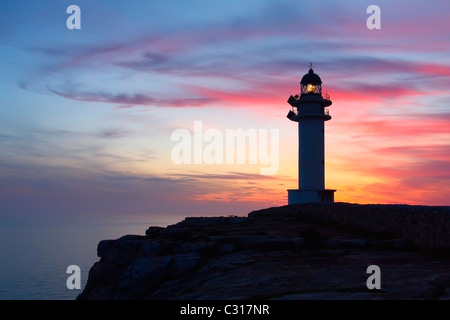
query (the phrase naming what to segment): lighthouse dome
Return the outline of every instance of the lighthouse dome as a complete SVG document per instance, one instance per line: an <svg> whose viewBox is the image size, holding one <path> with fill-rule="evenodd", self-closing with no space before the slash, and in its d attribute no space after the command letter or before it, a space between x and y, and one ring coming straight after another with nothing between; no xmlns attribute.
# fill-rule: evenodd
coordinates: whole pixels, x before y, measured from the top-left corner
<svg viewBox="0 0 450 320"><path fill-rule="evenodd" d="M302 85L306 85L310 84L315 85L321 85L322 83L321 78L316 74L314 72L312 68L310 68L308 73L302 77L300 84Z"/></svg>

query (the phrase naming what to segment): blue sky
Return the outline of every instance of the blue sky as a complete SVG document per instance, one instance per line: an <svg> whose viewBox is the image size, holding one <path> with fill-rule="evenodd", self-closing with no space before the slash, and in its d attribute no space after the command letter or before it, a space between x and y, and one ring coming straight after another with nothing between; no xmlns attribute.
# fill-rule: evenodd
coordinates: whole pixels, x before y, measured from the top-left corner
<svg viewBox="0 0 450 320"><path fill-rule="evenodd" d="M297 185L297 127L286 119L288 96L299 91L298 83L312 61L333 101L330 111L333 119L326 124L327 187L338 189L335 200L362 203L396 203L448 205L450 166L448 89L450 84L449 3L445 1L394 1L322 1L318 2L288 1L2 1L0 5L0 187L0 214L8 216L57 215L245 214L254 209L286 203L286 190ZM280 170L273 176L259 176L259 165L176 165L169 159L172 147L171 133L179 127L193 131L193 122L200 120L206 127L224 131L229 128L280 129ZM366 8L373 3L381 7L381 30L368 30ZM81 30L68 30L66 9L71 3L81 7Z"/></svg>

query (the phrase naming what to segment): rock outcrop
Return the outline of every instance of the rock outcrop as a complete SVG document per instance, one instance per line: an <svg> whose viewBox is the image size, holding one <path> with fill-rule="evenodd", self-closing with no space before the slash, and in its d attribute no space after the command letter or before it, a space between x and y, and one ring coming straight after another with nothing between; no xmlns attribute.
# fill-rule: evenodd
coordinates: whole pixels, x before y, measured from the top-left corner
<svg viewBox="0 0 450 320"><path fill-rule="evenodd" d="M88 283L77 299L201 299L205 300L256 299L450 299L450 207L438 207L395 205L361 205L341 203L328 204L304 204L265 209L253 212L246 217L191 217L165 228L153 226L147 229L144 235L127 235L115 240L104 240L99 243L97 253L100 259L90 270ZM369 290L366 284L369 275L366 268L371 265L378 265L381 271L381 289Z"/></svg>

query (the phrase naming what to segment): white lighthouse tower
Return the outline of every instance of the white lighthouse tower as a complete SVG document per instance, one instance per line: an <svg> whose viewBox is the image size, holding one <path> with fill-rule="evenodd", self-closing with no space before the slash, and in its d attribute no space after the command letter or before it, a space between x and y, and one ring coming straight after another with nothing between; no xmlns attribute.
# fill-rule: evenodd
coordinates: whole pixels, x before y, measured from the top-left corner
<svg viewBox="0 0 450 320"><path fill-rule="evenodd" d="M288 190L288 204L304 203L311 202L334 202L334 193L336 190L325 189L324 126L325 121L331 120L327 107L333 104L328 94L322 95L322 83L321 79L313 70L311 65L308 73L301 78L300 87L300 95L290 96L287 102L293 107L287 116L291 121L298 122L299 144L299 152L298 159L299 170L298 189Z"/></svg>

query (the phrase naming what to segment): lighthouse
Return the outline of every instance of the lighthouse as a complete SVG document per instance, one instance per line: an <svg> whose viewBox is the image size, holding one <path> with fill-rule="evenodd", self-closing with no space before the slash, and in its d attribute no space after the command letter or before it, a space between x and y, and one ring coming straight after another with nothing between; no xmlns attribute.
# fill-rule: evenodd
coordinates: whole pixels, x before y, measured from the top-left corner
<svg viewBox="0 0 450 320"><path fill-rule="evenodd" d="M290 121L298 122L298 189L294 189L288 190L288 204L315 202L334 202L334 192L337 190L325 189L325 122L331 119L328 108L332 103L328 94L322 95L322 82L320 77L313 70L311 65L308 73L304 75L300 82L300 93L289 97L288 102L292 107L287 116Z"/></svg>

